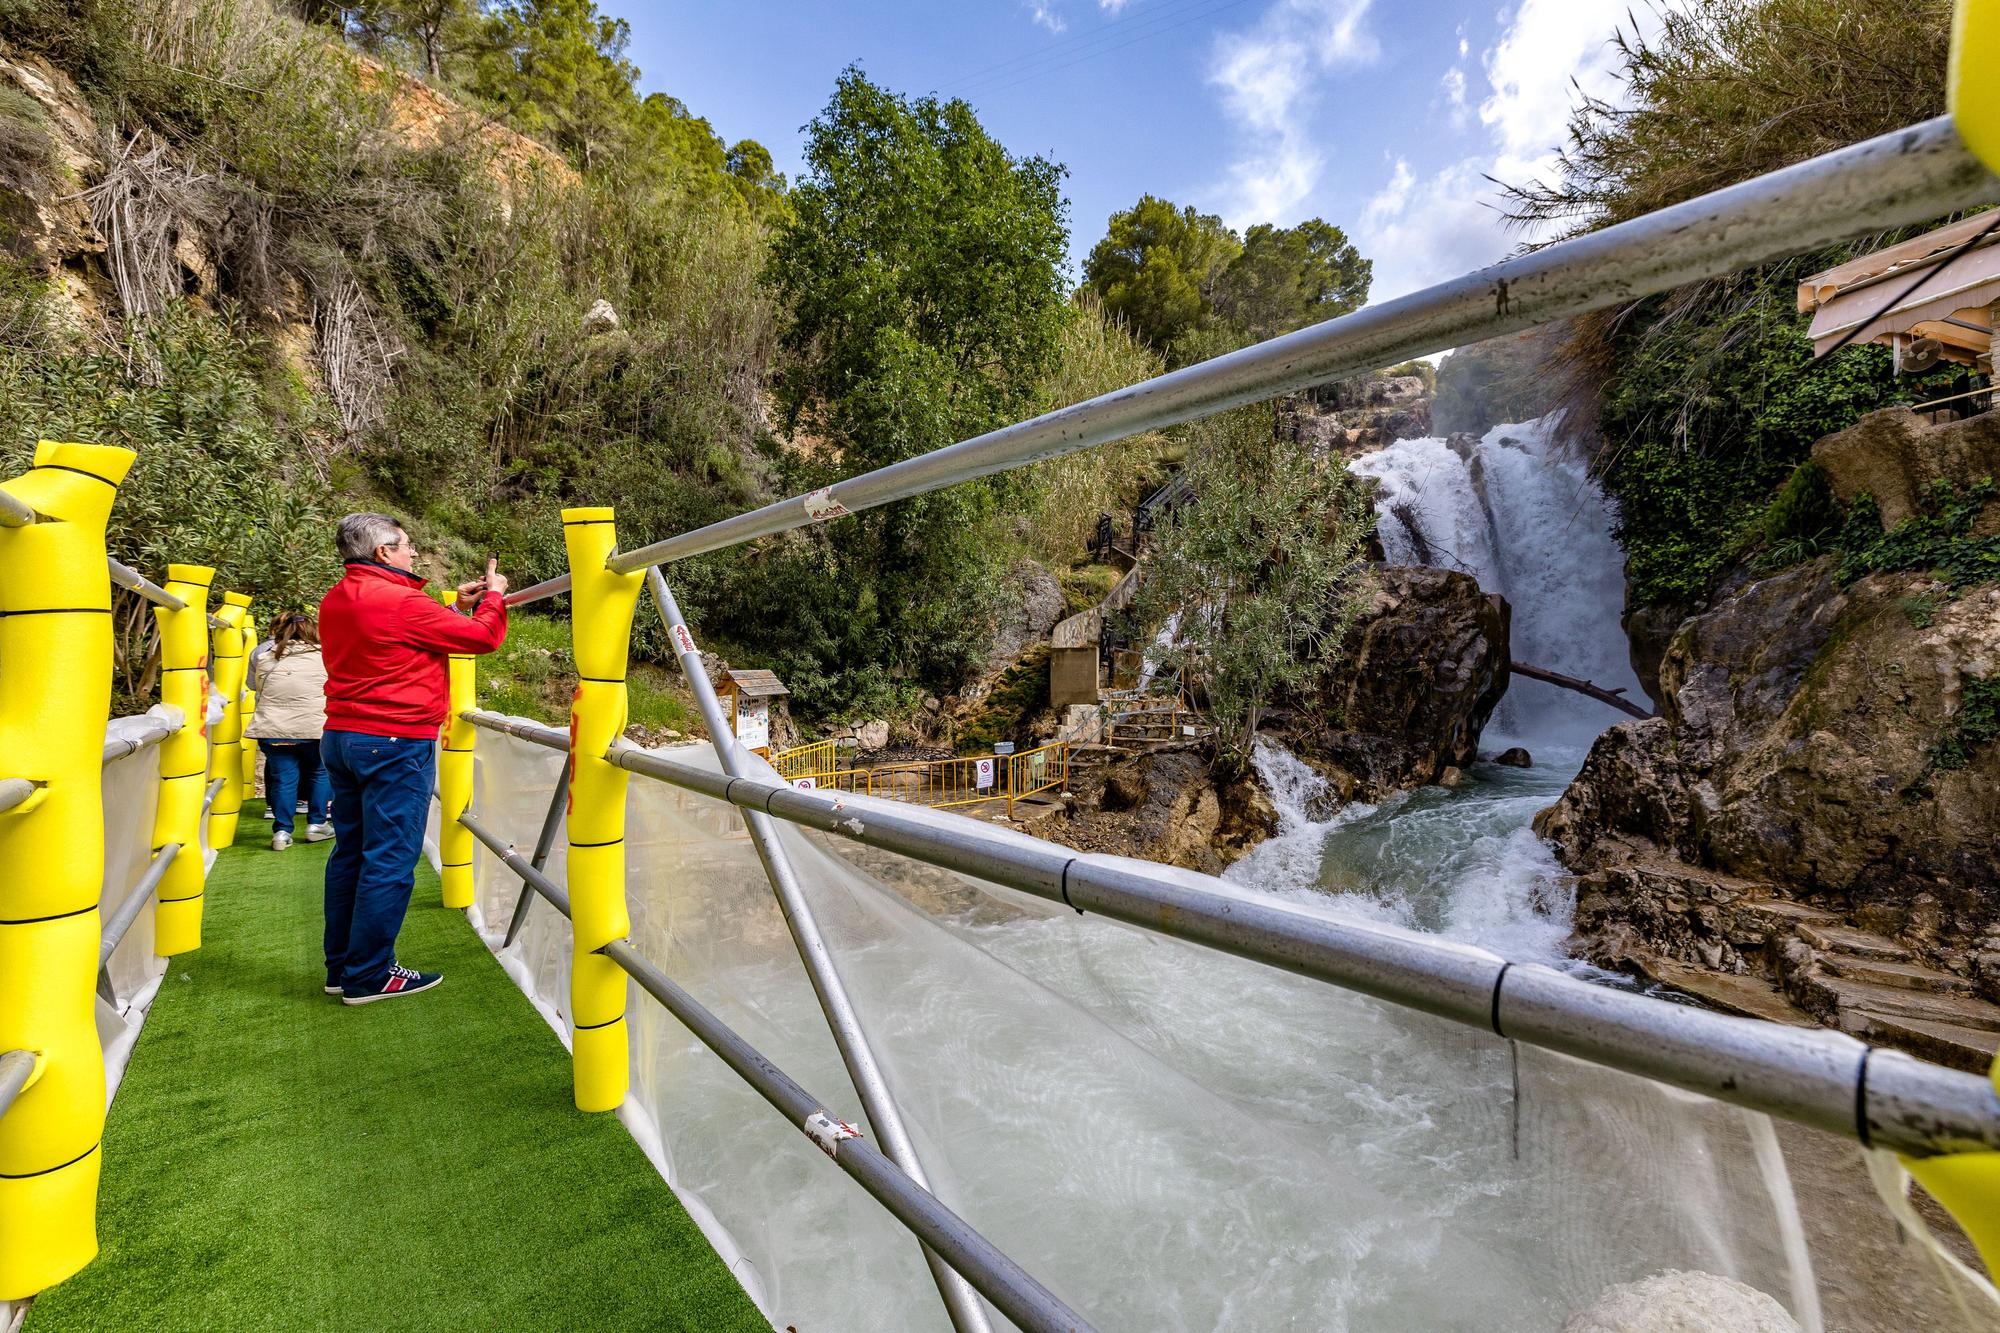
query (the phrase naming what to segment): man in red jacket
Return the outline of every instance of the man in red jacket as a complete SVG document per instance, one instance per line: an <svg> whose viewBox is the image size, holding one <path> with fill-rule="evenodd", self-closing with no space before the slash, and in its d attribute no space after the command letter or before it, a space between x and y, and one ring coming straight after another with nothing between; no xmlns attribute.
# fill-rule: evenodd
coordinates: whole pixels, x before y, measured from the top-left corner
<svg viewBox="0 0 2000 1333"><path fill-rule="evenodd" d="M419 992L440 984L441 975L402 967L393 949L411 897L434 783L435 745L448 710L447 655L491 653L506 634L505 577L494 575L459 585L455 611L424 592L424 580L412 572L414 549L401 525L380 513L356 513L341 519L336 537L347 573L323 599L319 611L327 704L321 756L333 788L332 815L336 844L327 864L325 886L326 991L353 1005Z"/></svg>

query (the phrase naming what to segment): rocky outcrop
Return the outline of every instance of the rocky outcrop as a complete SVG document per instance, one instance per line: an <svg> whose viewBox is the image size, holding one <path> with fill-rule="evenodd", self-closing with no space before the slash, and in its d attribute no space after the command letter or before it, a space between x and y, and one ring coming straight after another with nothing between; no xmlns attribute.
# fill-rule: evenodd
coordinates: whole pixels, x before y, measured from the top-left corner
<svg viewBox="0 0 2000 1333"><path fill-rule="evenodd" d="M1849 428L1817 441L1812 455L1835 497L1845 503L1864 493L1874 498L1886 529L1918 512L1917 498L1926 487L1942 479L1962 483L2000 474L2000 413L1992 412L1935 425L1904 408L1890 408L1865 416ZM1989 520L2000 521L2000 517L1989 512Z"/></svg>
<svg viewBox="0 0 2000 1333"><path fill-rule="evenodd" d="M985 665L985 672L989 674L1002 670L1017 658L1031 645L1047 639L1052 629L1066 614L1066 601L1061 584L1047 569L1031 560L1020 559L1009 569L1006 582L1013 596L1006 611L999 619Z"/></svg>
<svg viewBox="0 0 2000 1333"><path fill-rule="evenodd" d="M1277 814L1267 794L1250 775L1219 779L1202 749L1183 745L1120 758L1100 766L1072 770L1069 797L1061 814L1036 824L1036 833L1074 848L1139 857L1214 874L1276 830Z"/></svg>
<svg viewBox="0 0 2000 1333"><path fill-rule="evenodd" d="M1438 781L1448 768L1464 768L1476 758L1479 734L1508 685L1509 611L1504 599L1484 593L1470 575L1432 568L1393 566L1380 569L1374 598L1351 632L1341 665L1311 697L1292 700L1280 733L1293 751L1326 774L1341 797L1375 800L1393 791Z"/></svg>
<svg viewBox="0 0 2000 1333"><path fill-rule="evenodd" d="M1283 422L1296 440L1345 459L1378 450L1398 440L1432 435L1431 389L1419 376L1394 376L1374 374L1337 382L1303 397L1285 402Z"/></svg>
<svg viewBox="0 0 2000 1333"><path fill-rule="evenodd" d="M1827 559L1729 590L1680 626L1659 663L1661 717L1614 726L1600 737L1574 784L1535 824L1579 877L1578 936L1593 960L1660 977L1682 967L1768 979L1809 1012L1856 1031L1882 1031L1896 1018L1983 1030L1944 1013L1975 992L2000 999L1981 962L2000 927L2000 743L1950 746L1970 684L2000 674L2000 587L1972 587L1954 596L1922 574L1877 574L1840 589ZM1863 961L1917 969L1895 981L1850 961L1800 932L1806 926L1858 931L1881 942L1863 949ZM1882 996L1882 985L1944 1000Z"/></svg>

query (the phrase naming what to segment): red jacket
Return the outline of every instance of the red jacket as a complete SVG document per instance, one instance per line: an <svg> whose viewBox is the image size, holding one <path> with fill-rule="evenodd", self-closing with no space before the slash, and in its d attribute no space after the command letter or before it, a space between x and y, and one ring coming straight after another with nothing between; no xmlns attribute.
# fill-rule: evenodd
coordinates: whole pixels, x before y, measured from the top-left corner
<svg viewBox="0 0 2000 1333"><path fill-rule="evenodd" d="M505 639L507 616L502 595L489 591L471 616L459 614L423 591L424 579L374 562L349 562L344 576L324 598L319 611L323 661L326 671L326 729L411 738L436 738L448 712L447 655L491 653Z"/></svg>

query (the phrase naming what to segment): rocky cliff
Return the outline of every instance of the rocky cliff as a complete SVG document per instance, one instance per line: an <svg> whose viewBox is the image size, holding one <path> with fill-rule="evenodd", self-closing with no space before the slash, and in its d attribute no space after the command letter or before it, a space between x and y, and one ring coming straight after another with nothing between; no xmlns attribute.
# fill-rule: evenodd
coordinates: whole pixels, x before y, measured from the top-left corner
<svg viewBox="0 0 2000 1333"><path fill-rule="evenodd" d="M1673 632L1656 666L1660 717L1615 726L1601 736L1572 787L1535 824L1579 877L1578 937L1591 959L1740 1001L1774 985L1811 1015L1971 1065L2000 1043L2000 996L2000 676L2000 585L1974 583L1954 589L1928 571L1873 573L1842 587L1832 555L1765 578L1740 572ZM1845 458L1853 439L1833 438L1822 452ZM1877 437L1890 427L1871 418L1855 430Z"/></svg>

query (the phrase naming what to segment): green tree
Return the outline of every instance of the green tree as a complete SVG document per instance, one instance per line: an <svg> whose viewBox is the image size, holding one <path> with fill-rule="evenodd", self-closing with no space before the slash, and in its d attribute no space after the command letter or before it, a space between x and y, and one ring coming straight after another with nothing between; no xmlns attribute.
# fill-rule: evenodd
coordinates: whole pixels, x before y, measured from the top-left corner
<svg viewBox="0 0 2000 1333"><path fill-rule="evenodd" d="M489 16L487 38L490 45L470 83L473 92L492 103L525 132L544 138L564 151L580 169L588 170L624 145L640 101L635 90L639 70L624 56L631 34L627 21L600 13L593 0L505 0Z"/></svg>
<svg viewBox="0 0 2000 1333"><path fill-rule="evenodd" d="M984 131L966 102L900 97L849 68L809 130L807 173L790 195L791 212L774 234L765 278L785 312L777 400L794 433L826 442L789 460L795 480L811 486L910 457L1027 416L1056 355L1067 311L1060 268L1066 240L1060 165L1040 157L1014 157ZM974 483L836 525L826 533L838 575L840 636L874 639L891 666L948 685L981 655L996 592L990 569L995 545L981 530L994 508L995 483Z"/></svg>
<svg viewBox="0 0 2000 1333"><path fill-rule="evenodd" d="M1084 266L1084 287L1098 298L1107 314L1126 323L1137 337L1171 360L1175 345L1205 327L1211 316L1211 298L1218 279L1243 248L1238 237L1217 218L1148 194L1131 208L1111 215L1105 236L1092 250Z"/></svg>
<svg viewBox="0 0 2000 1333"><path fill-rule="evenodd" d="M1203 694L1226 763L1246 761L1264 710L1276 697L1308 690L1338 665L1343 643L1362 606L1368 583L1367 541L1375 526L1371 495L1341 464L1273 430L1272 408L1257 405L1191 425L1187 473L1195 498L1155 531L1134 610L1139 624L1174 626L1171 645L1155 651Z"/></svg>
<svg viewBox="0 0 2000 1333"><path fill-rule="evenodd" d="M1219 317L1250 341L1259 341L1353 311L1365 304L1372 276L1372 262L1364 258L1340 228L1315 218L1283 230L1267 224L1253 225L1245 235L1241 252L1225 268L1215 286L1214 307Z"/></svg>
<svg viewBox="0 0 2000 1333"><path fill-rule="evenodd" d="M1683 603L1698 600L1738 555L1747 525L1820 437L1905 396L1880 348L1855 348L1815 361L1794 301L1797 284L1808 275L1910 233L1892 233L1704 283L1574 320L1551 362L1554 405L1563 409L1566 429L1603 439L1596 466L1617 502L1635 603ZM1660 9L1660 28L1652 36L1619 38L1624 90L1610 101L1587 100L1574 111L1560 169L1549 180L1511 190L1514 217L1562 236L1591 231L1942 113L1951 6L1944 0L1684 0Z"/></svg>

